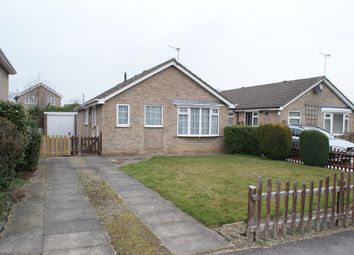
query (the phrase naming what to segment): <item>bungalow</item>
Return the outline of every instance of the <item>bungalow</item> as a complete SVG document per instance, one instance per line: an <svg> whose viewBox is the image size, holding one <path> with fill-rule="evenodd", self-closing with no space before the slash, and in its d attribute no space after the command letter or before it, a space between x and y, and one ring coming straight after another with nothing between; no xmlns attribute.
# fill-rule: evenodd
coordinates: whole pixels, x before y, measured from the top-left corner
<svg viewBox="0 0 354 255"><path fill-rule="evenodd" d="M223 128L228 125L227 113L229 108L233 108L234 104L222 96L213 88L174 59L170 59L125 81L102 93L77 108L78 114L78 135L83 136L94 136L102 132L102 154L139 154L162 153L168 154L173 153L210 153L221 152L223 147Z"/></svg>
<svg viewBox="0 0 354 255"><path fill-rule="evenodd" d="M222 91L221 95L237 105L233 112L229 112L229 123L241 125L245 125L258 126L259 124L274 123L282 123L290 125L308 125L320 127L335 135L341 135L347 132L353 132L353 115L354 105L329 79L324 76L301 79L241 88Z"/></svg>

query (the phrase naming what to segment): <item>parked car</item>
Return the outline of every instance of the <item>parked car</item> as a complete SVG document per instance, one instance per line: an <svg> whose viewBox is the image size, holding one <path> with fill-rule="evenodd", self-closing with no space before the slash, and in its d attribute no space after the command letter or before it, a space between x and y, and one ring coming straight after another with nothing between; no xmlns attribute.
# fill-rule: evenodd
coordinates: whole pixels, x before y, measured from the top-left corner
<svg viewBox="0 0 354 255"><path fill-rule="evenodd" d="M318 127L310 126L288 126L291 130L292 134L292 138L293 144L299 144L299 137L301 132L305 130L314 130L319 131L327 136L329 140L329 146L333 148L342 151L354 152L354 143L341 139L337 138L325 130Z"/></svg>

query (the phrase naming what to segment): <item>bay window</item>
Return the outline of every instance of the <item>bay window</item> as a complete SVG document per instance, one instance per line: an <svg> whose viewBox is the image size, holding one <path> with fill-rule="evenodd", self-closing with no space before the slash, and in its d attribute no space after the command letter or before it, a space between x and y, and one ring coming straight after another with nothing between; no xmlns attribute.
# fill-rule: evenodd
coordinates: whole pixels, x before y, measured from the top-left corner
<svg viewBox="0 0 354 255"><path fill-rule="evenodd" d="M217 136L219 133L219 109L212 108L184 107L178 107L178 121L177 134L180 136L198 136L196 137L205 136Z"/></svg>
<svg viewBox="0 0 354 255"><path fill-rule="evenodd" d="M324 113L324 129L334 135L341 135L349 131L349 114L345 113Z"/></svg>

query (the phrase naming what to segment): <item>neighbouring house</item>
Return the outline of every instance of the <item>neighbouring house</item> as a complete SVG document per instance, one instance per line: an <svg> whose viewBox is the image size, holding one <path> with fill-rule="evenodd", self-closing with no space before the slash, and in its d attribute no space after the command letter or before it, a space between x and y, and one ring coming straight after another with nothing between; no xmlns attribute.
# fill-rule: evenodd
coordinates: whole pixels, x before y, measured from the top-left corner
<svg viewBox="0 0 354 255"><path fill-rule="evenodd" d="M232 124L258 126L259 124L274 123L284 123L290 125L308 125L320 127L335 135L341 135L347 132L353 132L353 115L354 105L329 79L324 76L301 79L241 88L222 91L221 95L237 105L234 110L229 112L229 123Z"/></svg>
<svg viewBox="0 0 354 255"><path fill-rule="evenodd" d="M156 153L160 154L199 153L210 153L221 152L223 147L223 128L228 125L227 118L228 109L235 106L222 96L213 88L174 59L170 59L123 82L95 97L77 108L78 114L78 132L80 136L96 136L102 131L102 154L147 154Z"/></svg>
<svg viewBox="0 0 354 255"><path fill-rule="evenodd" d="M57 92L48 86L42 83L35 84L37 85L32 86L25 90L17 94L14 99L17 103L21 103L27 107L40 106L38 107L44 108L49 105L57 106L60 107L61 103L62 95Z"/></svg>
<svg viewBox="0 0 354 255"><path fill-rule="evenodd" d="M0 100L8 100L9 94L9 75L13 75L17 73L16 72L14 68L9 61L2 50L0 48Z"/></svg>

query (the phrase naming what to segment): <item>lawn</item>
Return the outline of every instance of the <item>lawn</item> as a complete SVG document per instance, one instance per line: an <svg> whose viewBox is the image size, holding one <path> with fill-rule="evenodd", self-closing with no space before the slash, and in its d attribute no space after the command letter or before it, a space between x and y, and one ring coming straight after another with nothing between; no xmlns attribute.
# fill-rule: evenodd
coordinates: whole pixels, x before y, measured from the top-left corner
<svg viewBox="0 0 354 255"><path fill-rule="evenodd" d="M246 155L217 155L213 156L167 156L155 157L149 160L143 161L123 167L123 171L140 181L145 185L159 193L164 197L172 202L177 206L206 225L212 227L223 224L236 222L245 220L247 216L247 189L248 185L255 185L257 181L257 176L263 176L264 180L269 177L275 180L278 178L282 181L288 180L292 182L297 181L301 184L305 181L308 185L313 179L316 184L318 180L329 175L333 175L336 171L323 168L313 167L287 162L270 160L266 158Z"/></svg>

